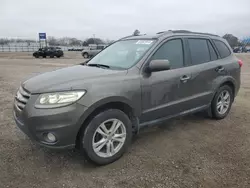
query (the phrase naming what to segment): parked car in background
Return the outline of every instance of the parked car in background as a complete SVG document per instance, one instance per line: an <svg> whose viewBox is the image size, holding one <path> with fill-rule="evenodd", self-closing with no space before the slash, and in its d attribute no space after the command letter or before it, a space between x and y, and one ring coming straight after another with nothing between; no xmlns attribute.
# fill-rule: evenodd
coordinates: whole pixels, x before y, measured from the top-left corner
<svg viewBox="0 0 250 188"><path fill-rule="evenodd" d="M39 48L39 50L34 52L33 55L36 58L42 57L44 58L48 57L52 58L56 57L59 58L63 56L64 54L61 48L59 47L46 47L42 48Z"/></svg>
<svg viewBox="0 0 250 188"><path fill-rule="evenodd" d="M121 39L115 42L84 64L77 65L42 74L32 78L21 84L14 101L14 118L18 127L32 139L41 145L51 148L78 148L87 156L86 158L100 165L107 164L113 162L122 156L131 142L133 134L137 134L140 128L151 125L160 123L172 118L202 111L207 113L210 117L218 120L226 117L229 112L240 87L240 77L242 62L233 53L227 41L216 35L183 31L168 31L158 33L154 35L133 36Z"/></svg>
<svg viewBox="0 0 250 188"><path fill-rule="evenodd" d="M234 47L233 50L234 53L240 53L241 51L240 47Z"/></svg>
<svg viewBox="0 0 250 188"><path fill-rule="evenodd" d="M249 48L245 46L236 46L238 47L234 47L233 50L234 53L245 53L249 52Z"/></svg>
<svg viewBox="0 0 250 188"><path fill-rule="evenodd" d="M92 46L86 49L83 49L82 54L83 57L86 58L90 58L94 56L104 49L107 45L95 45L97 46Z"/></svg>
<svg viewBox="0 0 250 188"><path fill-rule="evenodd" d="M82 48L69 48L68 51L82 51L84 49Z"/></svg>

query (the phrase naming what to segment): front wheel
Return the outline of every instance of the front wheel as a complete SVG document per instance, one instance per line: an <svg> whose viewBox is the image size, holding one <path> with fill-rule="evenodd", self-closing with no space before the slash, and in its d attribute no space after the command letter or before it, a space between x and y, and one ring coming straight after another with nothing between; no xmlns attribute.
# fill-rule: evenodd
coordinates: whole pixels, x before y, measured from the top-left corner
<svg viewBox="0 0 250 188"><path fill-rule="evenodd" d="M86 128L82 133L80 141L81 149L89 160L99 165L103 165L111 163L115 161L121 157L124 153L129 145L131 141L132 135L132 128L131 122L127 115L123 112L117 109L110 109L100 113L93 118L89 123Z"/></svg>
<svg viewBox="0 0 250 188"><path fill-rule="evenodd" d="M211 110L213 118L217 119L221 119L225 118L228 114L231 108L231 107L233 100L233 94L231 86L225 85L221 87L220 87L216 93L212 102L211 106Z"/></svg>

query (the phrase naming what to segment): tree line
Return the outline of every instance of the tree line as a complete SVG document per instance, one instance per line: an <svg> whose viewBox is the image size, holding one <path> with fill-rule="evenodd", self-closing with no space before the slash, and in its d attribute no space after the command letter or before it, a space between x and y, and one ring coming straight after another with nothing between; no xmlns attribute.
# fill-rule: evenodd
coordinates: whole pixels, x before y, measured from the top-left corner
<svg viewBox="0 0 250 188"><path fill-rule="evenodd" d="M113 42L113 40L96 38L89 38L85 40L84 41L79 39L75 38L66 37L58 38L51 36L50 35L47 39L47 43L52 46L87 46L90 44L109 44ZM11 39L5 38L0 38L0 45L7 45L11 43L26 43L29 45L32 43L37 43L38 41L30 39L19 39L9 38Z"/></svg>
<svg viewBox="0 0 250 188"><path fill-rule="evenodd" d="M90 44L108 44L114 41L107 39L106 40L98 38L89 38L83 41L76 38L64 37L62 38L48 37L47 41L49 45L54 46L59 46L88 46Z"/></svg>

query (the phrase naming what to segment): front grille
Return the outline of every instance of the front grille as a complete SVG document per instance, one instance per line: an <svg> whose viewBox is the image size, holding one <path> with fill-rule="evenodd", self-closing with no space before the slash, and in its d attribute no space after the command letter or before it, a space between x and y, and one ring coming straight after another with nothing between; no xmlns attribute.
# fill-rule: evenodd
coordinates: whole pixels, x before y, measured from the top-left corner
<svg viewBox="0 0 250 188"><path fill-rule="evenodd" d="M22 111L24 108L26 104L30 97L30 93L21 86L18 91L15 97L15 104L18 110Z"/></svg>

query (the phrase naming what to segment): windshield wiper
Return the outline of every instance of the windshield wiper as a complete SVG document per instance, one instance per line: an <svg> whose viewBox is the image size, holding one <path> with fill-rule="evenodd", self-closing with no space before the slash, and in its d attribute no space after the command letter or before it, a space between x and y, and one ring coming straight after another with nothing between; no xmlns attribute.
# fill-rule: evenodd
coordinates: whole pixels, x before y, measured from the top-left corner
<svg viewBox="0 0 250 188"><path fill-rule="evenodd" d="M91 66L101 68L108 68L109 70L110 66L102 64L87 64L87 66Z"/></svg>

